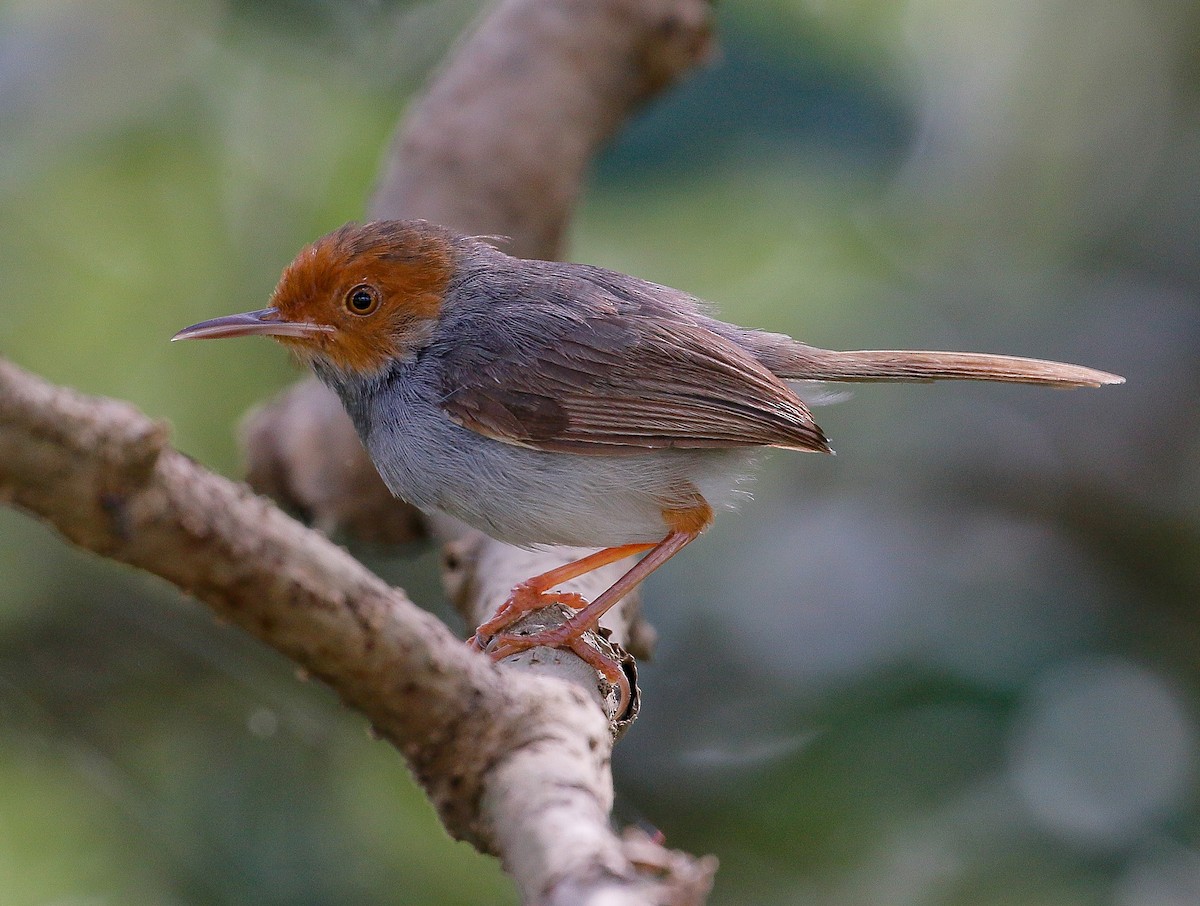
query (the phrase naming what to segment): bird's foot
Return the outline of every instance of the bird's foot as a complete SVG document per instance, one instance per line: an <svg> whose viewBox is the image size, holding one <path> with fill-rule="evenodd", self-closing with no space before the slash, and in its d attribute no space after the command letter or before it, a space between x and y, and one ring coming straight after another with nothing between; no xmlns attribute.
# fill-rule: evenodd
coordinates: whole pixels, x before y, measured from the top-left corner
<svg viewBox="0 0 1200 906"><path fill-rule="evenodd" d="M487 653L496 662L536 647L561 648L572 652L598 672L602 674L608 682L619 690L620 699L615 713L618 718L624 714L631 700L631 690L629 680L619 663L583 640L582 634L595 627L585 620L580 620L577 614L556 627L524 635L510 632L501 632L493 638L487 648Z"/></svg>
<svg viewBox="0 0 1200 906"><path fill-rule="evenodd" d="M575 610L579 610L588 605L587 600L577 593L543 591L529 580L515 586L509 596L492 617L479 626L467 644L476 650L483 651L489 639L509 628L526 614L558 603Z"/></svg>

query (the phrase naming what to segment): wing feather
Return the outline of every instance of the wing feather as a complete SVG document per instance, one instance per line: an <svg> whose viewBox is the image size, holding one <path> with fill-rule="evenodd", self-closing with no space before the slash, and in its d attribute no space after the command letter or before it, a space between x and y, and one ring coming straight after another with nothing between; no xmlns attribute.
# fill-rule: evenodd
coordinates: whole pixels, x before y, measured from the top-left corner
<svg viewBox="0 0 1200 906"><path fill-rule="evenodd" d="M531 325L529 318L496 318L487 343L465 344L447 352L442 406L452 419L473 431L505 442L551 451L610 455L668 448L695 449L765 445L828 452L827 441L805 404L788 387L748 352L706 327L701 317L672 317L663 308L631 317L626 300L612 300L610 304L589 304L584 312L575 307L568 316L546 317Z"/></svg>

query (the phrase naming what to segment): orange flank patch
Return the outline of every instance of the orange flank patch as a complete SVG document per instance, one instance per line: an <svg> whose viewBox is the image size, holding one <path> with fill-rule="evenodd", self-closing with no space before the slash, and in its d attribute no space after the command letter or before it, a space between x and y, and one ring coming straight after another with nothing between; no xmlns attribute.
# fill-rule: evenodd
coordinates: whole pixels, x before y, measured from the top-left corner
<svg viewBox="0 0 1200 906"><path fill-rule="evenodd" d="M322 355L343 370L365 373L377 371L393 359L407 355L427 337L440 310L453 267L453 254L448 235L436 226L415 222L383 221L361 225L350 224L323 237L302 251L284 272L271 300L284 320L313 322L333 326L334 332L307 337L282 337L278 339L303 356ZM366 313L356 312L347 300L361 288L377 299L377 306Z"/></svg>
<svg viewBox="0 0 1200 906"><path fill-rule="evenodd" d="M689 485L686 497L688 503L682 506L677 505L664 508L662 512L663 519L671 531L694 535L701 533L712 523L714 516L712 508L696 488Z"/></svg>

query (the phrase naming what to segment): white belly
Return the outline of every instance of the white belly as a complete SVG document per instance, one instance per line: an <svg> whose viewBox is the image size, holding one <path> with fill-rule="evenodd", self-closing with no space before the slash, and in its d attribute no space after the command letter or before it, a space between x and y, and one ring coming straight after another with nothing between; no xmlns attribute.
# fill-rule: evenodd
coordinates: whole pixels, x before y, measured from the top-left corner
<svg viewBox="0 0 1200 906"><path fill-rule="evenodd" d="M695 486L714 509L730 506L736 498L736 487L753 465L754 449L722 450L666 450L619 456L544 452L491 439L454 424L441 410L425 411L420 418L410 409L402 419L374 417L365 443L391 492L419 507L443 511L497 539L525 547L554 544L599 547L659 540L669 531L662 510L671 504L669 488ZM683 507L695 500L680 499Z"/></svg>

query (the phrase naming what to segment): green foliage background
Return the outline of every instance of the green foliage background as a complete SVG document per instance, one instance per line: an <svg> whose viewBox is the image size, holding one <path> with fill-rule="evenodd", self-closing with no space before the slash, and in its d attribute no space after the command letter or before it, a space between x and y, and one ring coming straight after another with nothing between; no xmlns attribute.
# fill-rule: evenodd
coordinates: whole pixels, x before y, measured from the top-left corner
<svg viewBox="0 0 1200 906"><path fill-rule="evenodd" d="M647 709L617 754L621 817L658 826L674 846L721 856L717 904L1192 904L1200 901L1197 795L1197 604L1200 588L1197 255L1200 196L1196 6L1179 0L1023 3L747 0L718 7L724 58L649 109L600 161L575 227L571 256L684 288L714 302L728 318L835 347L979 348L1081 361L1128 375L1127 387L1072 393L980 386L865 387L818 414L838 457L772 456L739 514L723 516L708 538L649 583L649 614L662 633L658 658L643 669ZM235 476L237 419L298 375L278 347L251 341L169 347L174 330L205 317L258 307L298 247L361 212L402 106L479 8L476 2L9 0L0 6L0 353L67 385L125 398L172 423L180 449ZM516 895L493 862L447 839L396 755L322 689L156 581L76 552L23 515L0 509L0 904L513 903ZM434 610L442 607L430 554L355 551Z"/></svg>

